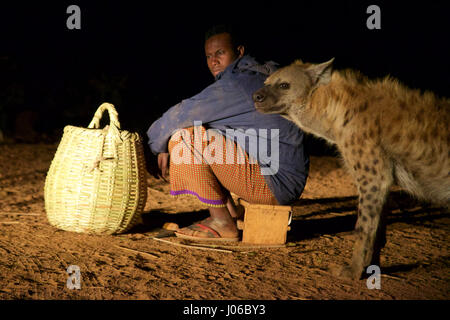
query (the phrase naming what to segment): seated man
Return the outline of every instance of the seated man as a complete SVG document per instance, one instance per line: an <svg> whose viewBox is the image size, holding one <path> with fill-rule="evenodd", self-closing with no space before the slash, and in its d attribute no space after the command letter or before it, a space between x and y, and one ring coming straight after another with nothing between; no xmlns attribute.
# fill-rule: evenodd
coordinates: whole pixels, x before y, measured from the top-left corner
<svg viewBox="0 0 450 320"><path fill-rule="evenodd" d="M181 229L175 234L179 237L202 240L238 240L238 232L235 221L238 216L230 192L251 203L285 205L299 198L304 189L308 173L309 159L303 148L304 133L296 126L279 115L270 115L258 113L253 106L252 94L263 85L264 81L269 74L276 70L275 63L258 64L254 58L244 54L245 47L236 40L232 30L224 26L217 26L208 31L205 38L205 51L208 67L216 81L194 97L182 101L165 112L162 117L153 123L148 130L149 145L152 152L158 155L158 165L164 178L169 171L172 196L192 195L209 207L210 217L198 223Z"/></svg>

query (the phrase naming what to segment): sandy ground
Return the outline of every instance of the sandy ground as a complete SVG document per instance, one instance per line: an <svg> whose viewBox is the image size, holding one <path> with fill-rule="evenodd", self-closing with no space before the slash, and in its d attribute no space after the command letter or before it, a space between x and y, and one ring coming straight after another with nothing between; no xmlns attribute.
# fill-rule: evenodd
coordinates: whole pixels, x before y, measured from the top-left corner
<svg viewBox="0 0 450 320"><path fill-rule="evenodd" d="M312 157L311 162L311 173L300 205L295 210L287 245L282 248L250 248L240 245L224 245L226 252L207 251L181 247L156 241L152 239L164 222L172 221L184 226L207 216L205 209L195 198L187 197L172 198L168 194L169 186L161 181L150 178L149 198L142 223L126 234L108 236L80 234L58 230L47 223L43 192L45 177L57 146L53 144L0 144L0 299L287 299L448 299L450 285L448 236L450 223L449 214L438 208L418 203L399 190L394 189L389 199L388 244L382 252L381 289L368 290L365 279L354 282L332 277L327 269L332 265L350 261L353 242L352 230L355 222L356 188L335 157ZM79 265L81 273L81 290L69 290L66 285L68 277L67 268L71 265ZM171 237L163 239L173 242L182 243L180 239Z"/></svg>

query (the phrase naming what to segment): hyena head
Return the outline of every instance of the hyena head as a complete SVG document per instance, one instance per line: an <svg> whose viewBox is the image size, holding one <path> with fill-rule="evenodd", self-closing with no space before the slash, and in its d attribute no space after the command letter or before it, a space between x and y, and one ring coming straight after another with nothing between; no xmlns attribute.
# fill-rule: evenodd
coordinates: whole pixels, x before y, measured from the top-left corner
<svg viewBox="0 0 450 320"><path fill-rule="evenodd" d="M253 98L256 109L263 113L276 113L288 116L290 111L294 106L296 115L303 113L301 109L307 108L307 99L314 89L320 86L328 83L331 79L332 65L334 58L327 62L319 64L314 64L304 63L300 60L297 60L289 66L279 69L267 78L265 82L265 86L258 90L253 94Z"/></svg>

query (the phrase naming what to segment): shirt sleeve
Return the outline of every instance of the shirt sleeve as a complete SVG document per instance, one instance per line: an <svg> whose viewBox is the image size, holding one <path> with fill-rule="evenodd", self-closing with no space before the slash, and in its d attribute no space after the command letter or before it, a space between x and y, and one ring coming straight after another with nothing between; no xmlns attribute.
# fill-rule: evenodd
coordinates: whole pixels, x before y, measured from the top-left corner
<svg viewBox="0 0 450 320"><path fill-rule="evenodd" d="M168 110L157 120L151 125L147 132L149 139L149 144L151 151L155 154L164 152L168 152L168 142L173 133L178 130L189 127L194 126L194 121L201 121L202 125L243 113L252 111L251 108L242 108L243 105L249 105L247 98L239 88L235 88L231 82L224 79L217 81L206 88L198 94L188 99L183 100Z"/></svg>

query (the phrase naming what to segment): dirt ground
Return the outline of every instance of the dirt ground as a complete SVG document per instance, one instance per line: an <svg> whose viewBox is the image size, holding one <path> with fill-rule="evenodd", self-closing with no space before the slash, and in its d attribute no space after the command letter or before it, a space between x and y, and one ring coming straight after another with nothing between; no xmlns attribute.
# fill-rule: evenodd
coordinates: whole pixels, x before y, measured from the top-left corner
<svg viewBox="0 0 450 320"><path fill-rule="evenodd" d="M168 194L169 186L160 180L150 179L149 197L142 223L126 234L116 235L90 235L61 231L48 224L44 206L44 185L46 174L57 147L55 144L2 144L0 148L0 299L240 299L281 299L285 300L326 299L448 299L450 286L450 265L448 240L450 223L449 214L438 208L418 203L400 190L394 189L389 198L388 244L382 252L381 289L368 290L365 280L354 282L333 277L328 271L329 266L350 261L357 200L355 187L337 159L332 157L312 157L310 175L300 206L296 207L286 248L250 248L241 244L223 244L223 252L181 247L151 239L164 222L177 222L181 227L207 216L205 209L194 197L173 198ZM71 265L79 265L81 273L81 290L69 290L66 285L68 277L67 268ZM162 240L183 243L180 239L169 237Z"/></svg>

